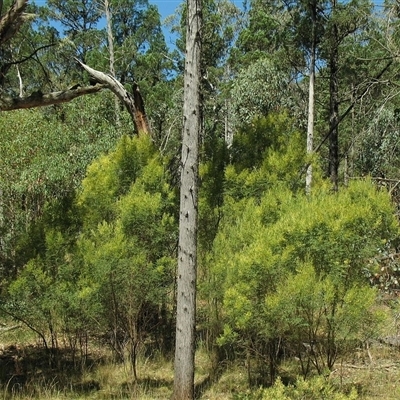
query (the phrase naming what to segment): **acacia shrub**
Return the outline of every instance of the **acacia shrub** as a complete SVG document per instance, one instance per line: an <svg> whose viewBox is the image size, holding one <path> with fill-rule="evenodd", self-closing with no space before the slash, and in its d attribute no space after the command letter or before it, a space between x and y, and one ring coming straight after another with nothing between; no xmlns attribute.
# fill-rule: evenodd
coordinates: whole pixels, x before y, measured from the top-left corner
<svg viewBox="0 0 400 400"><path fill-rule="evenodd" d="M61 343L66 343L75 351L79 349L84 353L89 337L105 338L121 359L131 362L135 372L136 359L140 345L153 340L162 349L171 345L158 333L172 332L173 319L174 279L176 256L177 233L175 192L170 188L168 175L163 165L163 161L147 137L135 138L123 137L114 150L100 157L90 165L81 190L69 203L59 199L47 204L39 229L43 237L41 251L34 254L23 267L16 278L4 290L5 299L4 310L24 323L38 334L49 349L57 349Z"/></svg>
<svg viewBox="0 0 400 400"><path fill-rule="evenodd" d="M303 373L307 374L312 366L320 373L332 368L336 360L347 347L350 341L364 340L379 331L376 326L382 319L373 307L376 291L370 287L366 275L370 259L383 250L398 234L398 226L389 196L386 192L379 192L369 180L352 183L337 194L333 194L322 186L310 198L300 193L293 193L283 183L274 185L258 199L253 197L237 199L227 197L220 231L215 239L212 259L215 276L215 300L220 302L224 331L219 340L220 344L231 343L247 351L249 362L254 355L259 366L263 364L261 380L265 380L266 370L273 381L278 370L280 353L284 342L287 350L303 360Z"/></svg>
<svg viewBox="0 0 400 400"><path fill-rule="evenodd" d="M163 346L170 346L156 335L161 331L172 331L173 295L173 287L176 258L177 229L175 192L170 188L168 175L163 165L163 161L147 136L131 138L127 137L122 139L114 152L104 156L91 165L83 184L83 190L79 197L78 201L83 211L83 231L78 241L78 247L82 262L81 283L82 293L89 307L94 304L98 305L97 318L116 353L121 359L130 361L136 374L135 368L139 345L152 340Z"/></svg>

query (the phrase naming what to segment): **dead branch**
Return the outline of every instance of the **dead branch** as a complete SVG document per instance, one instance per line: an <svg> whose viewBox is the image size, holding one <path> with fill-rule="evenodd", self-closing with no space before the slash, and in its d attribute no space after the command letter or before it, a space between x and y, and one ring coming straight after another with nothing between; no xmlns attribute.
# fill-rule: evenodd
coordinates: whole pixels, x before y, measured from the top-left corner
<svg viewBox="0 0 400 400"><path fill-rule="evenodd" d="M29 55L22 58L22 59L11 61L8 62L7 65L11 65L9 66L21 64L33 58L39 51L52 47L56 45L56 43L49 43L51 44L44 45L37 48L30 54Z"/></svg>
<svg viewBox="0 0 400 400"><path fill-rule="evenodd" d="M105 88L107 85L97 84L93 86L80 87L44 94L40 91L35 92L28 96L24 97L13 97L1 95L0 98L0 111L10 111L20 109L34 108L59 104L68 102L78 97L85 95L96 93Z"/></svg>
<svg viewBox="0 0 400 400"><path fill-rule="evenodd" d="M19 325L15 325L8 327L1 327L0 330L0 334L3 333L13 330L17 329L22 327L22 325L21 325L17 324Z"/></svg>
<svg viewBox="0 0 400 400"><path fill-rule="evenodd" d="M141 95L137 84L134 85L134 92L132 96L117 79L110 75L94 69L83 63L79 59L75 58L75 59L81 66L85 70L98 82L108 87L120 100L125 106L131 116L137 132L145 134L151 134L150 127L145 111L143 99Z"/></svg>

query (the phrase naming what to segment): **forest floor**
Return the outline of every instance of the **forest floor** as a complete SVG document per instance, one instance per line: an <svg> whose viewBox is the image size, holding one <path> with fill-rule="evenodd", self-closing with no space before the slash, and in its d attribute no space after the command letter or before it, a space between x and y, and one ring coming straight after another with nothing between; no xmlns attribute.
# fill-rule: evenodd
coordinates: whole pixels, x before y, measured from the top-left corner
<svg viewBox="0 0 400 400"><path fill-rule="evenodd" d="M140 400L167 399L171 398L173 383L173 363L159 357L141 358L138 364L138 381L133 381L131 368L119 363L110 362L109 354L102 348L90 349L85 366L80 361L80 357L73 358L70 354L60 353L50 361L48 353L44 352L43 347L28 341L18 330L0 335L0 399L20 400L24 399L53 400L80 399L102 400L109 399L136 399ZM335 386L346 392L355 386L361 400L389 400L400 399L400 348L373 342L369 349L358 350L336 364L329 378ZM247 374L244 362L234 361L228 363L218 378L211 384L209 376L211 361L205 350L200 349L196 355L196 399L218 400L245 398L245 393L249 393ZM293 370L293 361L282 365L282 370Z"/></svg>

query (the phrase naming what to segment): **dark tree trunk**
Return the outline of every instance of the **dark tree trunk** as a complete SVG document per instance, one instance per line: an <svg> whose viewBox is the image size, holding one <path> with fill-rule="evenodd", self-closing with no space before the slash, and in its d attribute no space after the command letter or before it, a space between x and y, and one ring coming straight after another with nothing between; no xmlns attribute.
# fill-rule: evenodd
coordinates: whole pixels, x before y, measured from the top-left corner
<svg viewBox="0 0 400 400"><path fill-rule="evenodd" d="M331 50L329 63L330 75L330 116L329 120L330 124L329 149L329 175L334 192L338 190L339 172L338 174L339 166L339 132L338 128L339 122L339 84L338 80L339 56L338 45L339 47L338 28L335 22L332 27L331 38ZM332 9L334 10L336 6L336 0L332 0Z"/></svg>
<svg viewBox="0 0 400 400"><path fill-rule="evenodd" d="M24 11L28 3L28 0L16 0L5 14L0 17L0 45L4 44L14 36L18 31L25 20L32 16L25 14Z"/></svg>

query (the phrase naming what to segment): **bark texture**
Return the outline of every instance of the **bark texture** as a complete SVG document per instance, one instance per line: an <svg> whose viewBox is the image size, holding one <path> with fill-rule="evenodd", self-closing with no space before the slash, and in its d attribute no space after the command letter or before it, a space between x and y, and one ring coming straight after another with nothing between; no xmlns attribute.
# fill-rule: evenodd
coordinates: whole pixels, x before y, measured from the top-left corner
<svg viewBox="0 0 400 400"><path fill-rule="evenodd" d="M116 75L115 70L115 60L114 43L114 39L112 31L112 16L109 1L105 0L104 3L105 12L107 24L107 37L108 41L109 59L109 65L111 77ZM120 124L119 114L120 104L118 98L119 97L115 97L115 116L116 124L119 128Z"/></svg>
<svg viewBox="0 0 400 400"><path fill-rule="evenodd" d="M28 1L26 0L15 0L13 4L9 9L7 13L0 17L0 46L6 42L14 36L21 26L26 19L29 18L29 14L25 14L24 11L27 5Z"/></svg>
<svg viewBox="0 0 400 400"><path fill-rule="evenodd" d="M138 85L134 85L134 92L132 96L117 79L112 76L92 68L77 59L75 60L98 82L104 85L116 95L125 106L132 118L136 129L139 134L150 134L151 132L149 123L145 111L143 98L140 93Z"/></svg>
<svg viewBox="0 0 400 400"><path fill-rule="evenodd" d="M201 26L201 5L200 0L188 0L184 86L183 127L181 162L180 211L177 286L177 310L176 333L174 391L173 400L189 400L194 399L194 372L195 348L196 291L197 259L198 186L199 140L201 125L200 92Z"/></svg>
<svg viewBox="0 0 400 400"><path fill-rule="evenodd" d="M332 185L333 191L338 191L339 175L339 80L338 76L339 66L339 48L338 50L339 42L338 27L336 23L333 23L331 35L331 44L329 64L330 74L330 82L329 86L330 90L330 117L329 121L330 125L329 148L329 171L328 171ZM332 0L332 9L334 10L336 6L336 0Z"/></svg>
<svg viewBox="0 0 400 400"><path fill-rule="evenodd" d="M0 111L10 111L20 109L24 109L48 106L68 102L76 98L84 95L96 93L107 87L101 84L97 84L93 86L81 87L79 86L75 88L44 94L40 91L35 92L28 96L24 97L11 97L3 95L0 96Z"/></svg>
<svg viewBox="0 0 400 400"><path fill-rule="evenodd" d="M312 156L313 152L314 126L314 116L315 94L314 96L315 88L315 71L316 49L316 15L317 11L316 8L317 6L315 1L310 4L311 9L312 23L312 30L311 53L310 61L309 84L309 95L308 114L307 137L307 155ZM312 163L311 161L307 168L306 173L306 194L309 195L311 194L312 177L313 169Z"/></svg>

